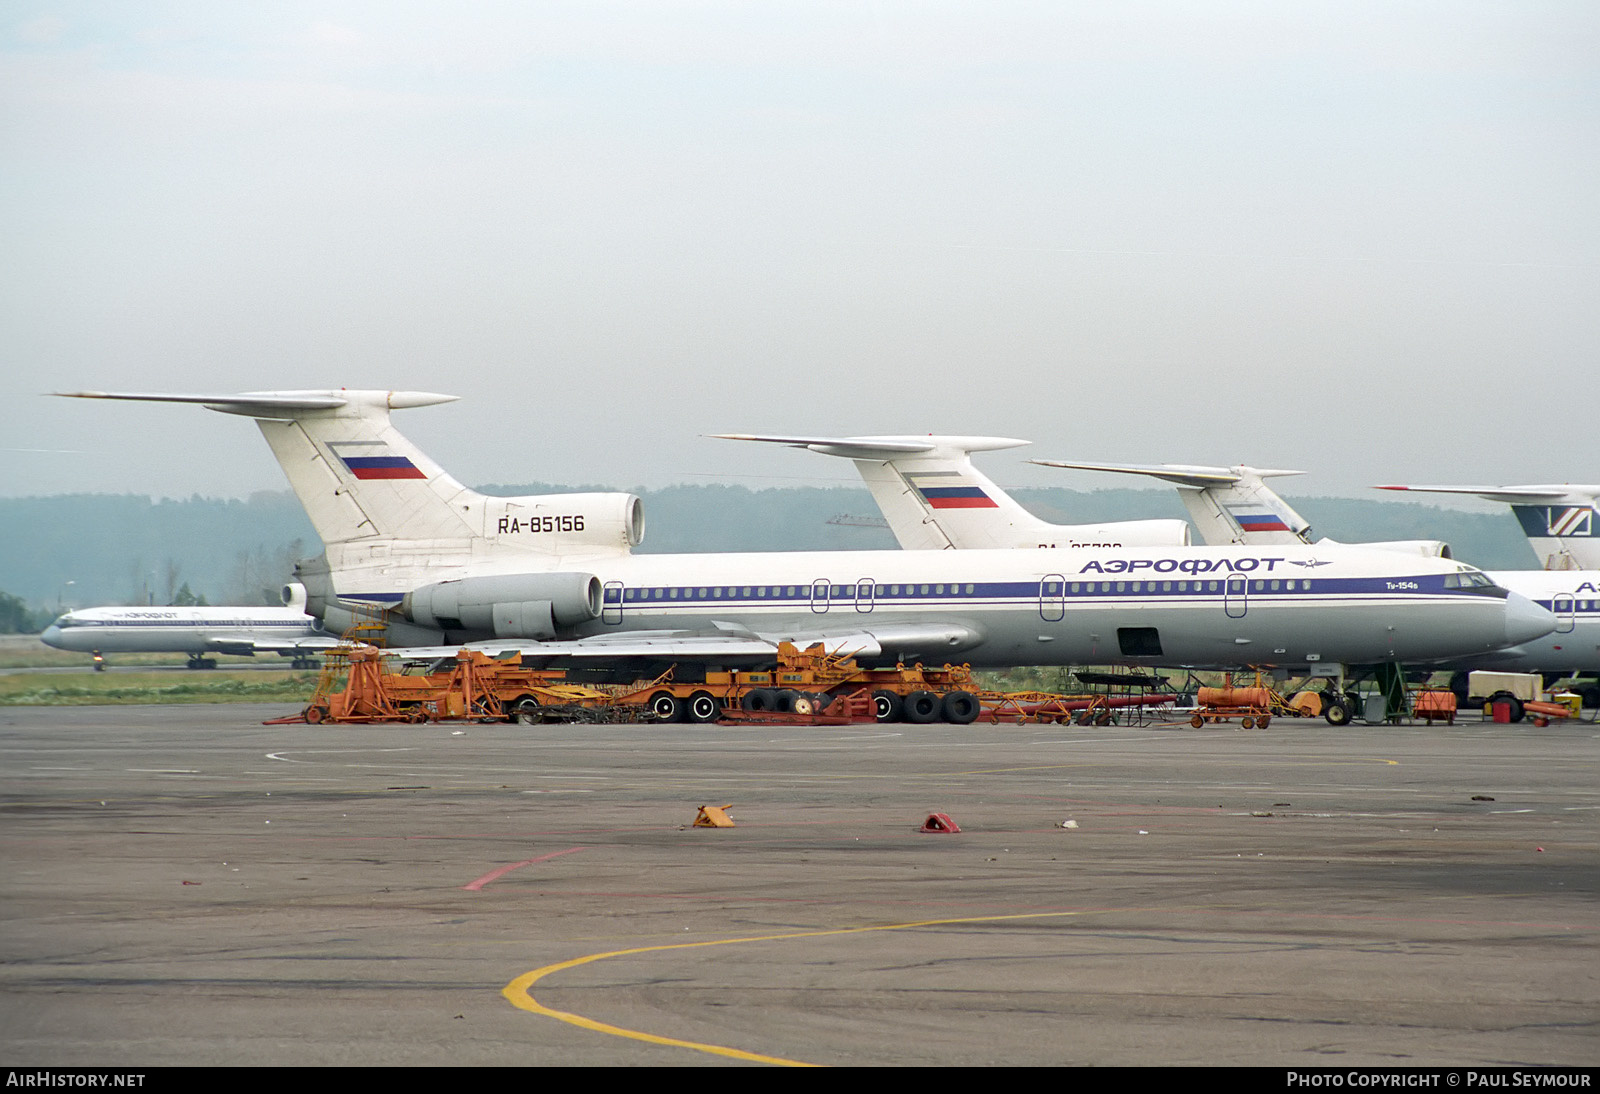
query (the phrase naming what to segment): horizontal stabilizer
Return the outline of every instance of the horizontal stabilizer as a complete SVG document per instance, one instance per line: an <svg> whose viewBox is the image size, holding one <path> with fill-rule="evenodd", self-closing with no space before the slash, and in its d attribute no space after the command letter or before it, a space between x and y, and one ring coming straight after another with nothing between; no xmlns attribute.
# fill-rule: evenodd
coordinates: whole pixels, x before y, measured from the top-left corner
<svg viewBox="0 0 1600 1094"><path fill-rule="evenodd" d="M965 453L1001 450L1025 445L1031 442L1016 439L978 436L910 435L849 437L841 438L739 434L713 434L713 438L773 443L808 449L821 454L854 459L885 459L943 451Z"/></svg>
<svg viewBox="0 0 1600 1094"><path fill-rule="evenodd" d="M1550 484L1496 487L1488 486L1396 485L1379 485L1376 489L1407 492L1423 492L1477 496L1487 500L1515 504L1538 504L1571 497L1593 499L1600 494L1600 485L1561 485Z"/></svg>
<svg viewBox="0 0 1600 1094"><path fill-rule="evenodd" d="M1132 474L1141 474L1162 479L1180 486L1200 488L1237 483L1248 474L1262 478L1305 474L1298 470L1260 469L1245 467L1224 468L1199 465L1164 464L1160 465L1118 464L1032 459L1030 463L1052 467Z"/></svg>
<svg viewBox="0 0 1600 1094"><path fill-rule="evenodd" d="M457 396L420 392L358 392L321 390L311 391L250 392L234 394L178 394L123 392L58 392L60 397L195 404L221 412L266 419L292 419L302 412L337 410L355 403L375 403L386 409L400 409L426 406L455 401Z"/></svg>

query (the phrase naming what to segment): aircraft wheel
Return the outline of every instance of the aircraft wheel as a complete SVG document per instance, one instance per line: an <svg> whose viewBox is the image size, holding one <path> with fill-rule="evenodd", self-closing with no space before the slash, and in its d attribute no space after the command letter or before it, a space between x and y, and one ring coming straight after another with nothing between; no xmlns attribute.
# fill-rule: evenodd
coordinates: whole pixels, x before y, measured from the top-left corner
<svg viewBox="0 0 1600 1094"><path fill-rule="evenodd" d="M716 697L707 692L699 691L690 696L686 707L688 720L696 724L705 724L714 723L721 714L721 704Z"/></svg>
<svg viewBox="0 0 1600 1094"><path fill-rule="evenodd" d="M981 704L975 696L964 691L955 691L946 694L942 699L941 708L944 720L949 723L957 725L967 725L975 721L981 710Z"/></svg>
<svg viewBox="0 0 1600 1094"><path fill-rule="evenodd" d="M1593 708L1600 707L1600 685L1589 685L1580 689L1581 702L1583 707Z"/></svg>
<svg viewBox="0 0 1600 1094"><path fill-rule="evenodd" d="M1345 700L1338 698L1331 698L1327 703L1324 710L1324 717L1329 724L1335 726L1344 726L1349 724L1353 717L1352 708Z"/></svg>
<svg viewBox="0 0 1600 1094"><path fill-rule="evenodd" d="M914 691L905 697L905 720L913 724L929 724L937 720L942 710L942 705L938 696L928 691Z"/></svg>
<svg viewBox="0 0 1600 1094"><path fill-rule="evenodd" d="M905 715L905 706L904 701L898 693L888 690L879 690L874 692L873 697L876 719L880 723L900 722Z"/></svg>
<svg viewBox="0 0 1600 1094"><path fill-rule="evenodd" d="M649 702L649 709L658 723L674 723L680 721L683 713L683 704L673 693L662 691L652 696Z"/></svg>

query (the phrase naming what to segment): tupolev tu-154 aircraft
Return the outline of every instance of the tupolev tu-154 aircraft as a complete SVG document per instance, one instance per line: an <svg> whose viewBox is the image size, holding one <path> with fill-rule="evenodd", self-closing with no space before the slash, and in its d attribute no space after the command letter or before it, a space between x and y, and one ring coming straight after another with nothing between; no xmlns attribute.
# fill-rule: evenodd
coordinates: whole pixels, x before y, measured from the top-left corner
<svg viewBox="0 0 1600 1094"><path fill-rule="evenodd" d="M189 403L255 419L325 544L324 556L297 567L312 612L334 630L381 610L391 646L454 648L462 644L570 664L746 663L770 659L778 642L821 643L870 663L963 660L979 666L1109 663L1211 666L1428 661L1522 642L1553 629L1553 616L1502 589L1474 568L1447 560L1341 546L1183 547L635 555L645 525L640 499L622 492L491 498L459 484L393 427L390 411L452 401L451 396L414 392L323 390L211 395L82 392L77 397Z"/></svg>
<svg viewBox="0 0 1600 1094"><path fill-rule="evenodd" d="M40 636L43 643L59 649L99 654L141 652L186 653L189 669L215 669L216 661L207 654L249 656L268 653L292 658L293 668L315 667L317 653L338 645L341 639L324 631L318 621L304 612L304 589L295 584L284 589L284 607L256 606L191 606L101 607L76 609L60 615Z"/></svg>
<svg viewBox="0 0 1600 1094"><path fill-rule="evenodd" d="M1289 544L1313 544L1309 523L1263 481L1268 477L1295 475L1301 472L1233 466L1114 464L1032 459L1044 466L1146 475L1175 484L1205 543L1249 545L1259 548ZM1548 679L1568 674L1593 676L1600 667L1600 572L1556 568L1548 571L1495 571L1488 575L1493 581L1551 611L1557 623L1552 633L1504 648L1451 658L1439 667L1457 670L1451 685L1464 695L1468 670L1485 669L1543 673ZM921 524L932 522L953 549L977 548L1004 534L1005 524L995 512L976 514L962 524L949 523L938 513L921 514L903 505L884 510L892 529L921 534ZM1553 499L1575 505L1591 487L1463 488L1459 492L1481 493L1496 500L1540 498L1547 504ZM1362 544L1367 548L1451 558L1448 544L1433 539ZM947 451L925 455L917 467L924 473L964 474L965 454ZM1563 510L1539 508L1537 532L1558 522L1566 534L1581 534L1588 529ZM846 454L855 438L834 439L784 440L829 455ZM1578 685L1588 705L1600 705L1600 684L1585 682ZM906 459L904 455L884 446L878 457L893 466ZM985 438L959 438L974 451L986 450ZM1015 506L1001 489L989 483L989 491ZM917 438L864 438L876 442L912 441ZM779 440L734 434L731 439ZM1525 528L1530 519L1519 510Z"/></svg>

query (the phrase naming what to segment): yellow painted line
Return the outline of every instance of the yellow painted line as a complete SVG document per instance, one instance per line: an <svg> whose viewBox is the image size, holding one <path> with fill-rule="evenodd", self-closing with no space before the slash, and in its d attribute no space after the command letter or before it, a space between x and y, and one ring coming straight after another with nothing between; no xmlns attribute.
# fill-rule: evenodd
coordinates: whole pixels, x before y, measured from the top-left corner
<svg viewBox="0 0 1600 1094"><path fill-rule="evenodd" d="M733 1048L666 1037L607 1024L584 1016L547 1007L537 1001L529 991L538 981L551 974L606 959L648 953L742 944L791 940L952 925L1079 916L1082 912L1016 914L932 920L874 926L813 931L642 947L591 954L540 968L517 977L502 990L502 995L513 1005L528 1012L556 1019L588 1030L659 1045L689 1049L730 1058L782 1066L803 1067L821 1066L786 1058L756 1054Z"/></svg>

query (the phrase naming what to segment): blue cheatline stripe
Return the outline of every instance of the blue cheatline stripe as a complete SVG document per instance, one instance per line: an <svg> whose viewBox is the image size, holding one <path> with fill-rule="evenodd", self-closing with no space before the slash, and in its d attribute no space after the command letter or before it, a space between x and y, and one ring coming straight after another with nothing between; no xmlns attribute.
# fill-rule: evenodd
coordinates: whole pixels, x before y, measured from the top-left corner
<svg viewBox="0 0 1600 1094"><path fill-rule="evenodd" d="M1180 601L1202 597L1222 597L1227 591L1227 577L1134 579L1124 577L1045 583L1039 581L958 583L874 583L870 599L875 603L905 603L1034 602L1040 598L1115 599L1170 599ZM655 607L681 605L804 607L815 602L841 603L857 601L857 583L830 585L827 594L814 596L810 585L666 586L644 585L605 589L604 603ZM1480 591L1443 588L1443 574L1407 579L1377 578L1291 578L1232 575L1249 583L1245 591L1252 597L1288 597L1323 602L1335 599L1380 595L1400 599L1482 596ZM1416 588L1391 588L1398 583Z"/></svg>

